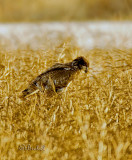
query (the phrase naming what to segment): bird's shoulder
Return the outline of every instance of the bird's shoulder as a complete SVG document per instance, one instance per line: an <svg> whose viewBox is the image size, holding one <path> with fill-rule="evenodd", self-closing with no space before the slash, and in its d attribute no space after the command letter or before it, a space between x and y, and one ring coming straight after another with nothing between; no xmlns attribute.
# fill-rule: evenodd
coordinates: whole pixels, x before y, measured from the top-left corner
<svg viewBox="0 0 132 160"><path fill-rule="evenodd" d="M73 70L73 68L71 64L69 63L61 64L63 63L58 63L54 64L51 68L47 69L44 73L43 71L44 74L54 71L61 70Z"/></svg>

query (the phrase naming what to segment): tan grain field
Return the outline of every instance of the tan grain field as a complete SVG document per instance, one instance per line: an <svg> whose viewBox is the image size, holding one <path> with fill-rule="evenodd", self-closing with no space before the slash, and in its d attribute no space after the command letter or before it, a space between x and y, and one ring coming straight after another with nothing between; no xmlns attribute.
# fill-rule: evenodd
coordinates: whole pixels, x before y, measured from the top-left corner
<svg viewBox="0 0 132 160"><path fill-rule="evenodd" d="M95 49L83 52L77 47L73 47L65 43L53 50L46 51L40 50L34 51L30 49L24 50L10 51L0 50L0 139L0 157L4 160L8 159L27 160L33 159L40 160L97 160L131 160L132 158L132 49L123 49L125 50L113 49L109 50L105 49ZM27 97L24 99L19 98L22 90L26 88L29 82L38 75L57 62L65 63L71 61L75 58L81 55L87 58L90 64L89 72L85 74L82 72L76 76L76 78L61 93L49 98L44 94L39 92ZM37 146L42 149L43 150L36 150ZM30 150L34 148L35 150Z"/></svg>

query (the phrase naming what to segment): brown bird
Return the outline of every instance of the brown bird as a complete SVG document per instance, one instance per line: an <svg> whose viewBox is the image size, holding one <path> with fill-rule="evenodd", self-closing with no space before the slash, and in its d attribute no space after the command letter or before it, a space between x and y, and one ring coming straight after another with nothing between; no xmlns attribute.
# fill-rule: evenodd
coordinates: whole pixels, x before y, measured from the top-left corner
<svg viewBox="0 0 132 160"><path fill-rule="evenodd" d="M23 91L23 97L24 97L30 94L35 92L35 91L39 89L41 91L47 90L48 92L52 91L56 92L60 91L65 87L67 86L69 82L73 79L73 77L75 74L76 73L82 69L86 70L85 71L85 73L87 73L89 65L89 64L85 58L83 57L78 57L71 62L62 64L63 63L57 63L47 70L38 76L37 76L35 80L32 81L31 84L29 84L28 88Z"/></svg>

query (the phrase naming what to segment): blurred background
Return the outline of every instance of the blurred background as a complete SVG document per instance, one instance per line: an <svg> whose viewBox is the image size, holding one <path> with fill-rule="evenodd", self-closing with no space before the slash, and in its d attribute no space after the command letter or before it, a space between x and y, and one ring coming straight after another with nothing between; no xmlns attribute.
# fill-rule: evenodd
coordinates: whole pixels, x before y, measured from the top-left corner
<svg viewBox="0 0 132 160"><path fill-rule="evenodd" d="M24 22L55 21L78 21L97 20L131 20L132 18L132 0L80 0L12 0L0 0L0 22Z"/></svg>

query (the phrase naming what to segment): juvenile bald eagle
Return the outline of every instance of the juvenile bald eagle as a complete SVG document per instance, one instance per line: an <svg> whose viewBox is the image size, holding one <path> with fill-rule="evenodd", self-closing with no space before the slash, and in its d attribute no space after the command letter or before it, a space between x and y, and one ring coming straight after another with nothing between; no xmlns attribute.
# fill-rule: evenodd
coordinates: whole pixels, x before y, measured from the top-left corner
<svg viewBox="0 0 132 160"><path fill-rule="evenodd" d="M89 65L89 64L85 58L83 57L78 57L71 62L62 64L61 63L57 63L47 70L38 76L37 76L35 80L32 81L31 84L29 84L28 88L23 91L23 97L24 97L34 92L39 89L39 90L43 92L44 90L57 92L61 90L68 85L68 83L72 80L75 73L82 69L84 69L85 73L87 73Z"/></svg>

